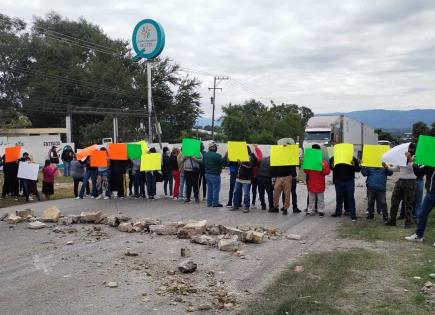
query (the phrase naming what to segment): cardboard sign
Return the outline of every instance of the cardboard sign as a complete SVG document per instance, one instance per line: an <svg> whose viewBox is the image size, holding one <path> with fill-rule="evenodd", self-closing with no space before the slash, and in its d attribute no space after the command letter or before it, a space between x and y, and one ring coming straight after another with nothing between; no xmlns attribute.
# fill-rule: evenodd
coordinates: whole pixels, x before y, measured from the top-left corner
<svg viewBox="0 0 435 315"><path fill-rule="evenodd" d="M353 159L354 149L353 144L343 143L339 144L334 145L334 165L342 164L346 164L351 165L351 163Z"/></svg>
<svg viewBox="0 0 435 315"><path fill-rule="evenodd" d="M198 139L184 138L182 142L182 155L185 157L201 157L200 148L201 143Z"/></svg>
<svg viewBox="0 0 435 315"><path fill-rule="evenodd" d="M134 144L130 143L128 144L127 145L127 155L129 159L134 160L140 160L141 158L142 152L142 148L140 144Z"/></svg>
<svg viewBox="0 0 435 315"><path fill-rule="evenodd" d="M294 145L271 145L270 150L271 150L270 155L270 166L284 166L299 165L299 148L296 144Z"/></svg>
<svg viewBox="0 0 435 315"><path fill-rule="evenodd" d="M113 144L115 143L111 143L108 145L109 159L114 160L127 160L127 147L125 143L119 143Z"/></svg>
<svg viewBox="0 0 435 315"><path fill-rule="evenodd" d="M36 181L38 177L39 168L40 166L39 164L26 162L20 161L19 164L18 172L17 177L22 179L26 179Z"/></svg>
<svg viewBox="0 0 435 315"><path fill-rule="evenodd" d="M408 152L408 150L410 143L405 143L394 147L387 152L382 156L382 162L384 162L387 164L397 166L406 166L407 164L406 152Z"/></svg>
<svg viewBox="0 0 435 315"><path fill-rule="evenodd" d="M361 165L365 167L382 167L382 156L391 149L388 145L364 145L363 148L363 152Z"/></svg>
<svg viewBox="0 0 435 315"><path fill-rule="evenodd" d="M90 166L93 167L106 167L108 166L107 157L107 152L104 150L100 150L102 151L95 151L91 153L90 158Z"/></svg>
<svg viewBox="0 0 435 315"><path fill-rule="evenodd" d="M322 151L317 149L308 148L304 150L303 169L306 170L310 170L321 171L323 168Z"/></svg>
<svg viewBox="0 0 435 315"><path fill-rule="evenodd" d="M15 162L20 158L21 146L17 146L13 147L9 147L5 148L5 163L14 162Z"/></svg>
<svg viewBox="0 0 435 315"><path fill-rule="evenodd" d="M77 160L82 160L91 155L91 153L97 150L98 148L98 146L97 145L94 145L87 147L83 149L77 151L76 156Z"/></svg>
<svg viewBox="0 0 435 315"><path fill-rule="evenodd" d="M227 143L228 151L228 157L229 161L237 162L238 161L245 162L249 162L249 156L247 148L247 143L245 142L230 141Z"/></svg>
<svg viewBox="0 0 435 315"><path fill-rule="evenodd" d="M418 141L416 151L415 163L421 165L430 166L435 167L435 137L430 136L420 135Z"/></svg>
<svg viewBox="0 0 435 315"><path fill-rule="evenodd" d="M148 143L146 141L142 140L136 143L141 145L141 149L142 153L143 154L147 153L149 150Z"/></svg>
<svg viewBox="0 0 435 315"><path fill-rule="evenodd" d="M143 154L141 157L140 171L160 171L161 169L161 154L159 153L151 153L147 154Z"/></svg>

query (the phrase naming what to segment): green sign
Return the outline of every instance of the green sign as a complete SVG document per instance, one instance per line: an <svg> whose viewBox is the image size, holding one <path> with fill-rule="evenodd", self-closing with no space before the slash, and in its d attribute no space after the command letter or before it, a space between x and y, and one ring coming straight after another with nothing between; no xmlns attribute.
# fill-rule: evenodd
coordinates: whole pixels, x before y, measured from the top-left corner
<svg viewBox="0 0 435 315"><path fill-rule="evenodd" d="M309 148L304 150L303 169L306 170L311 170L320 171L323 169L322 160L322 151L317 149L311 149Z"/></svg>
<svg viewBox="0 0 435 315"><path fill-rule="evenodd" d="M186 157L199 157L201 156L200 149L200 141L196 139L186 138L184 138L182 142L182 155Z"/></svg>
<svg viewBox="0 0 435 315"><path fill-rule="evenodd" d="M127 154L129 159L134 160L140 160L141 158L142 151L141 149L141 145L139 144L127 144Z"/></svg>
<svg viewBox="0 0 435 315"><path fill-rule="evenodd" d="M430 136L420 135L419 137L417 146L416 151L415 163L421 165L430 166L435 167L435 137Z"/></svg>

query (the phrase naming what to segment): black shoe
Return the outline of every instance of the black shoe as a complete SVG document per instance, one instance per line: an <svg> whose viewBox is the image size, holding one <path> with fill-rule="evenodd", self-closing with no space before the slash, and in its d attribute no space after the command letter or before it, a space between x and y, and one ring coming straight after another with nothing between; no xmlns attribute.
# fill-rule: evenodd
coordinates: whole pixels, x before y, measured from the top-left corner
<svg viewBox="0 0 435 315"><path fill-rule="evenodd" d="M287 209L281 209L283 215L287 215L288 213L287 214Z"/></svg>
<svg viewBox="0 0 435 315"><path fill-rule="evenodd" d="M262 210L266 210L266 205L262 205L261 208Z"/></svg>
<svg viewBox="0 0 435 315"><path fill-rule="evenodd" d="M237 211L240 209L237 207L232 207L234 208L230 208L229 211Z"/></svg>
<svg viewBox="0 0 435 315"><path fill-rule="evenodd" d="M396 219L399 220L403 220L406 218L404 216L400 216Z"/></svg>
<svg viewBox="0 0 435 315"><path fill-rule="evenodd" d="M275 208L269 208L268 212L273 213L278 213L279 211L279 209Z"/></svg>
<svg viewBox="0 0 435 315"><path fill-rule="evenodd" d="M396 222L393 222L389 220L383 225L388 226L396 226Z"/></svg>
<svg viewBox="0 0 435 315"><path fill-rule="evenodd" d="M293 213L301 213L302 211L300 209L296 208L294 210L293 208Z"/></svg>
<svg viewBox="0 0 435 315"><path fill-rule="evenodd" d="M319 214L319 217L324 217L324 213L322 212L317 213Z"/></svg>
<svg viewBox="0 0 435 315"><path fill-rule="evenodd" d="M223 207L223 205L221 204L216 204L218 205L214 205L211 207L218 208Z"/></svg>
<svg viewBox="0 0 435 315"><path fill-rule="evenodd" d="M333 217L341 217L341 214L335 213L334 213L330 216Z"/></svg>

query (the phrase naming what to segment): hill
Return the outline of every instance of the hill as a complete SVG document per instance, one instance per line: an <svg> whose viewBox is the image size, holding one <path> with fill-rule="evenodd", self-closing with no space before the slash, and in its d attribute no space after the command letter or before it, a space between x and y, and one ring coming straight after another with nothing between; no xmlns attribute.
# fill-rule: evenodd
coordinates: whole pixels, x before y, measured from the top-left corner
<svg viewBox="0 0 435 315"><path fill-rule="evenodd" d="M323 115L334 115L343 114L354 119L364 122L366 124L375 128L380 128L384 130L395 130L410 131L412 128L412 124L418 121L422 121L430 126L435 120L435 109L401 110L384 110L381 109L377 110L373 110L355 111L346 113L342 113L320 114Z"/></svg>

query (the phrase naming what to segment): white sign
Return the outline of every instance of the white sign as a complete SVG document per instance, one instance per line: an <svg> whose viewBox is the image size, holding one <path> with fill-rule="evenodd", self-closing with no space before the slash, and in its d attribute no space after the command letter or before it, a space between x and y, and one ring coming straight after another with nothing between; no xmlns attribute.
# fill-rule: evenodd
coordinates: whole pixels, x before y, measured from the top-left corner
<svg viewBox="0 0 435 315"><path fill-rule="evenodd" d="M40 164L26 162L20 161L19 164L18 173L17 177L23 179L27 179L36 181L38 177L39 168Z"/></svg>
<svg viewBox="0 0 435 315"><path fill-rule="evenodd" d="M382 158L382 162L384 162L387 164L397 166L406 166L407 164L406 152L408 152L408 150L410 143L405 143L394 147L383 155Z"/></svg>

